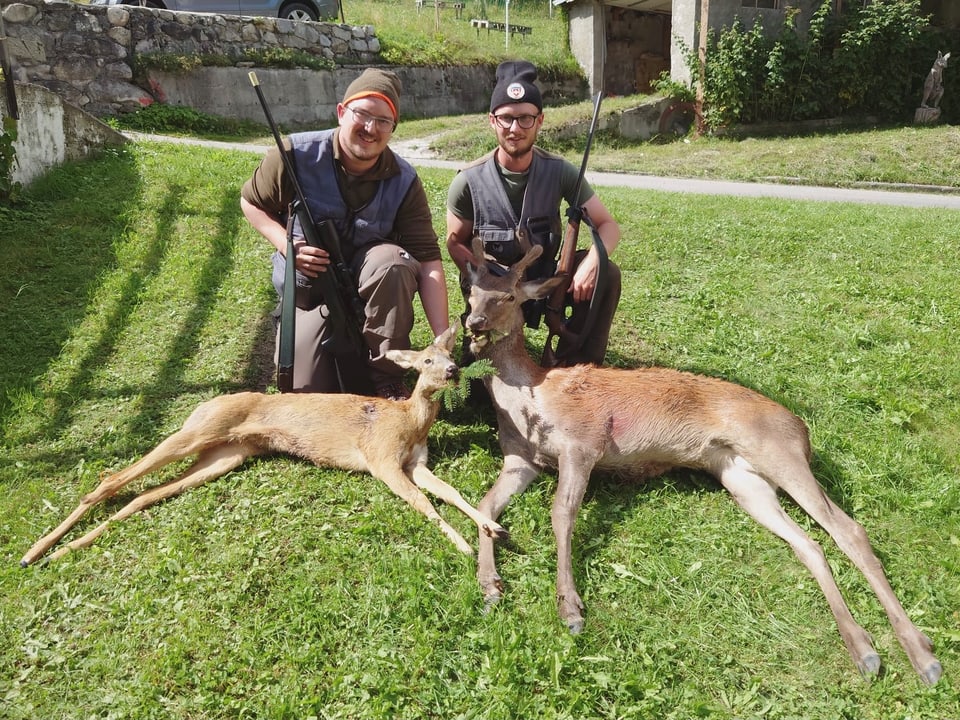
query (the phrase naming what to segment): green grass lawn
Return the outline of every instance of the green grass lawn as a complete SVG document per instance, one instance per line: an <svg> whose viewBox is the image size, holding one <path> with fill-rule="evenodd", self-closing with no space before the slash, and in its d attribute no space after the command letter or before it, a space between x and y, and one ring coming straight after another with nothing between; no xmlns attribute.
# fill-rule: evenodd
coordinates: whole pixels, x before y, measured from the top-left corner
<svg viewBox="0 0 960 720"><path fill-rule="evenodd" d="M871 683L856 674L816 584L786 546L751 521L710 478L681 470L642 485L596 475L575 529L575 576L588 609L585 633L570 637L555 613L551 474L511 503L501 518L513 541L498 554L507 594L501 605L484 615L473 562L377 481L365 475L318 469L291 458L260 458L220 479L116 525L92 546L49 566L18 567L22 554L107 474L132 462L179 426L199 400L271 384L269 248L244 222L238 206L239 187L256 166L257 155L144 143L54 171L26 190L23 204L0 210L0 388L0 717L11 720L113 718L820 718L941 720L960 718L960 494L958 468L960 361L957 212L684 195L602 188L602 197L622 224L624 239L615 256L625 280L608 361L623 366L661 364L723 377L762 391L804 417L812 432L815 473L835 500L864 525L909 616L932 638L945 675L935 688L924 687L908 664L874 595L834 545L788 504L789 512L820 541L856 618L874 637L885 671ZM501 464L490 412L443 411L431 435L431 466L475 504L492 482ZM445 193L452 171L421 170L441 235ZM93 510L70 537L92 528L139 489L173 476L173 469L131 487L107 507ZM451 507L438 510L472 542L474 525ZM453 312L459 312L454 271L447 265ZM414 342L430 340L421 319ZM530 347L538 349L544 335L531 332Z"/></svg>

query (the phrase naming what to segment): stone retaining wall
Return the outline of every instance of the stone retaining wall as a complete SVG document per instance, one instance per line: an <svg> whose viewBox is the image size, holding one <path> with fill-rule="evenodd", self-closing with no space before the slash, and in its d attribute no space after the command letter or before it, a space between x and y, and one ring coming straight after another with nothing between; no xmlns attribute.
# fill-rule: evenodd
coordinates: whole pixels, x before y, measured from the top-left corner
<svg viewBox="0 0 960 720"><path fill-rule="evenodd" d="M133 111L156 100L150 88L143 88L134 83L133 63L137 56L157 53L221 55L239 60L245 50L295 49L342 64L371 64L379 61L380 46L373 27L317 22L298 22L276 18L245 18L213 14L189 14L131 6L91 6L69 1L21 0L17 2L1 3L9 53L14 61L16 80L44 86L74 105L98 117Z"/></svg>
<svg viewBox="0 0 960 720"><path fill-rule="evenodd" d="M369 64L383 64L374 27L199 13L183 13L132 6L91 6L75 2L36 0L0 1L17 80L44 86L70 103L98 118L120 114L157 102L186 106L212 115L263 121L262 111L246 77L249 69L242 60L245 52L293 48L337 63L334 70L257 68L277 122L290 129L334 122L335 107L347 85ZM396 67L404 86L401 111L403 118L485 112L495 80L494 66L449 66L441 67ZM206 67L182 74L149 70L146 77L133 77L136 57L159 53L174 55L219 55L235 60L240 67ZM587 85L582 77L540 82L545 104L560 104L587 98Z"/></svg>

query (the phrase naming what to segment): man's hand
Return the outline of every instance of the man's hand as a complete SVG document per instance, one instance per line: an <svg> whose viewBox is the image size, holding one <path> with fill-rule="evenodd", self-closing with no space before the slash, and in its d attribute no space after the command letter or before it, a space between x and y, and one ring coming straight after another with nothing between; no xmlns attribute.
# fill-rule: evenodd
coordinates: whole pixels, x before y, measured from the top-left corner
<svg viewBox="0 0 960 720"><path fill-rule="evenodd" d="M570 290L574 302L583 302L588 301L592 298L596 286L597 270L597 255L595 250L591 248L587 255L579 265L576 270L572 279Z"/></svg>
<svg viewBox="0 0 960 720"><path fill-rule="evenodd" d="M329 255L325 250L307 245L303 240L295 241L296 257L296 269L308 277L314 278L318 276L321 272L325 272L330 263Z"/></svg>

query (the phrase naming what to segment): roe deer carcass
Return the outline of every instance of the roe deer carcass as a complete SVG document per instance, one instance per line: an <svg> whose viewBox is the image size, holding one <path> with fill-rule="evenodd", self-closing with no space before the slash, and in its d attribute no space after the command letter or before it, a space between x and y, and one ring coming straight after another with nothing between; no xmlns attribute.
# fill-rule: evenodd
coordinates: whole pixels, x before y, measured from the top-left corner
<svg viewBox="0 0 960 720"><path fill-rule="evenodd" d="M524 346L521 306L526 300L547 297L561 278L523 282L524 269L541 253L536 245L504 277L488 272L479 243L475 240L466 326L474 356L491 361L497 373L483 378L496 410L504 465L494 485L477 506L479 511L497 520L512 496L524 490L544 467L558 468L558 484L550 513L557 545L557 598L559 615L573 633L582 630L584 606L573 581L572 530L593 468L642 476L653 476L676 466L712 473L748 515L788 543L821 587L848 651L861 672L868 677L879 672L880 660L867 633L853 618L830 571L823 550L781 507L776 493L782 489L824 529L868 580L887 614L898 639L918 674L928 685L937 682L942 671L929 639L911 622L895 594L862 528L828 497L811 472L809 434L803 421L776 402L747 388L718 379L664 368L615 369L583 365L545 370L530 358ZM502 598L503 586L495 565L493 537L479 537L478 578L488 605Z"/></svg>
<svg viewBox="0 0 960 720"><path fill-rule="evenodd" d="M88 546L114 522L119 521L159 501L219 477L255 455L282 452L309 460L319 466L367 472L381 480L398 496L435 523L462 553L473 555L472 547L441 517L420 488L457 507L477 524L482 534L506 535L504 528L469 505L458 491L434 475L427 467L427 435L439 411L439 400L433 396L457 377L458 369L450 355L458 327L454 325L423 350L388 350L387 357L403 368L415 368L420 374L409 400L395 400L347 394L270 394L247 392L220 396L200 404L178 430L140 460L103 480L61 524L34 544L20 562L24 567L38 560L62 538L91 507L111 497L131 481L188 456L197 455L196 462L179 477L142 493L93 530L57 550L50 559L58 558L70 550Z"/></svg>

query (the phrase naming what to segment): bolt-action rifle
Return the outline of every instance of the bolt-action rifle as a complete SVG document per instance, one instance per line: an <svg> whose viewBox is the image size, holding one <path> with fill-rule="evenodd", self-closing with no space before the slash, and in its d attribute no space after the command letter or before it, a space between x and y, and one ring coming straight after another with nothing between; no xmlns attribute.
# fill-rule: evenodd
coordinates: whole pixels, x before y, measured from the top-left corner
<svg viewBox="0 0 960 720"><path fill-rule="evenodd" d="M285 170L293 185L295 198L289 207L287 219L287 239L284 283L282 292L277 378L278 389L282 392L292 391L295 340L296 274L295 270L294 219L298 220L305 244L322 249L329 255L330 263L313 281L321 292L330 332L322 342L322 347L333 357L341 392L365 392L357 372L366 367L366 358L370 355L362 334L365 310L349 268L346 264L336 228L330 220L314 221L295 171L292 158L286 149L254 72L250 72L249 77L264 111L266 119L276 141Z"/></svg>
<svg viewBox="0 0 960 720"><path fill-rule="evenodd" d="M565 357L581 349L593 327L608 283L608 255L605 247L585 208L570 203L566 212L568 220L555 274L565 278L547 299L544 317L548 333L541 360L543 367L554 367L560 364ZM594 246L598 256L597 277L587 316L578 334L568 328L569 318L567 312L572 303L568 293L573 273L573 268L581 223L585 223L591 230ZM573 203L577 203L585 175L589 154L598 121L602 92L596 96L591 124L589 129L579 174L573 195ZM560 351L559 346L561 339L565 347Z"/></svg>

